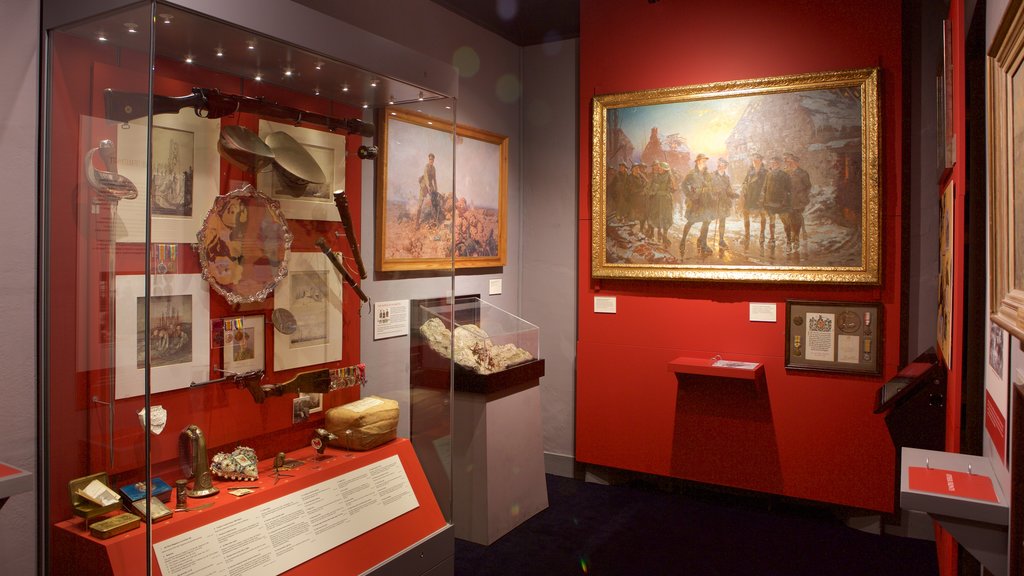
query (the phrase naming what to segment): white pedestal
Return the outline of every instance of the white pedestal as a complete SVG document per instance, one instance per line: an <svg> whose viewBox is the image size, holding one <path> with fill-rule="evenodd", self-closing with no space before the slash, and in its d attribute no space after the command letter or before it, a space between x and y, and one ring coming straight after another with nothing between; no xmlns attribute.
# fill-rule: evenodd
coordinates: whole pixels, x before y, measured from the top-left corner
<svg viewBox="0 0 1024 576"><path fill-rule="evenodd" d="M457 538L488 545L548 506L544 465L539 378L502 391L487 393L455 391L452 467L453 489L453 522Z"/></svg>

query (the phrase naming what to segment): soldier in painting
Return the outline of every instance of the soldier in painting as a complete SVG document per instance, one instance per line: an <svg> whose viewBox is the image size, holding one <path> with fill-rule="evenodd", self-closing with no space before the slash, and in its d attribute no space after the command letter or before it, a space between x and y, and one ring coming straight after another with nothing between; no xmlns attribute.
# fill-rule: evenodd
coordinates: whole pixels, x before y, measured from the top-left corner
<svg viewBox="0 0 1024 576"><path fill-rule="evenodd" d="M781 160L778 156L774 156L769 161L768 165L769 171L766 177L763 205L768 219L770 236L769 247L774 249L776 242L776 216L782 222L788 242L790 241L791 232L789 222L789 214L791 203L791 185L789 175L781 169Z"/></svg>
<svg viewBox="0 0 1024 576"><path fill-rule="evenodd" d="M626 162L619 162L616 172L610 177L607 188L608 190L608 207L609 215L612 213L616 214L621 220L625 220L626 216L624 208L627 183L629 177Z"/></svg>
<svg viewBox="0 0 1024 576"><path fill-rule="evenodd" d="M760 216L760 245L764 246L765 236L765 222L766 218L763 206L763 197L765 184L768 171L763 162L763 155L754 152L751 156L751 165L741 185L742 203L742 209L744 221L744 247L748 247L750 239L750 223L751 215Z"/></svg>
<svg viewBox="0 0 1024 576"><path fill-rule="evenodd" d="M697 155L694 167L685 178L683 184L683 190L686 201L686 209L685 216L687 221L680 242L680 258L685 257L685 247L688 234L690 229L694 223L700 222L701 226L698 241L698 248L701 254L707 255L712 253L712 249L707 245L707 239L710 221L716 218L716 207L712 195L712 176L707 170L708 157L702 153Z"/></svg>
<svg viewBox="0 0 1024 576"><path fill-rule="evenodd" d="M626 186L624 203L626 212L630 221L637 223L641 221L645 207L645 195L648 182L647 176L643 172L644 165L641 163L637 163L632 166Z"/></svg>
<svg viewBox="0 0 1024 576"><path fill-rule="evenodd" d="M791 195L789 218L789 252L797 252L800 248L800 237L804 227L804 211L810 202L811 181L808 172L800 167L799 163L800 159L795 154L788 153L784 155L785 170L789 176L790 181Z"/></svg>
<svg viewBox="0 0 1024 576"><path fill-rule="evenodd" d="M727 170L729 163L725 158L719 158L717 162L717 170L712 176L713 195L716 205L718 244L720 248L727 248L728 246L724 238L726 220L732 211L733 201L740 195L733 191L730 179Z"/></svg>
<svg viewBox="0 0 1024 576"><path fill-rule="evenodd" d="M668 242L667 233L672 224L672 197L675 187L672 181L669 164L663 162L655 162L652 166L653 174L648 189L648 220L657 236L658 241L667 246Z"/></svg>
<svg viewBox="0 0 1024 576"><path fill-rule="evenodd" d="M427 163L424 168L423 174L419 177L419 188L420 192L419 203L416 213L415 228L419 229L423 216L423 212L425 208L429 211L427 219L437 224L438 216L441 212L440 201L440 195L437 189L436 169L434 165L435 155L429 152Z"/></svg>

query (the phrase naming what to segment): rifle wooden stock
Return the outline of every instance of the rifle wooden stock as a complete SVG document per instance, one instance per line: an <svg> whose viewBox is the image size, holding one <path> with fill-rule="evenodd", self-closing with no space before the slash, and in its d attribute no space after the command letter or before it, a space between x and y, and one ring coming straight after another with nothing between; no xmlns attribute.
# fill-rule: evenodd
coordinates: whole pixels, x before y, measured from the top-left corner
<svg viewBox="0 0 1024 576"><path fill-rule="evenodd" d="M295 124L306 123L324 126L331 131L341 131L368 137L374 136L375 130L374 125L355 118L338 118L281 105L261 97L251 97L221 93L218 89L194 87L190 95L175 97L152 95L153 115L176 113L182 109L192 106L197 116L214 119L240 112L250 113L269 118L287 121ZM106 118L123 122L146 116L149 111L150 99L148 94L116 91L108 88L104 92Z"/></svg>
<svg viewBox="0 0 1024 576"><path fill-rule="evenodd" d="M346 283L350 285L362 302L367 302L368 298L358 285L355 280L344 268L334 252L323 237L319 237L315 243L328 258L334 267L342 276Z"/></svg>
<svg viewBox="0 0 1024 576"><path fill-rule="evenodd" d="M348 243L352 251L361 280L366 279L367 275L361 256L359 245L355 232L349 207L346 194L344 190L339 190L334 192L334 200L340 216L342 224L345 230Z"/></svg>
<svg viewBox="0 0 1024 576"><path fill-rule="evenodd" d="M287 393L325 393L340 387L340 372L336 370L323 369L300 374L287 382L276 384L266 384L262 385L257 382L250 381L246 385L256 403L262 403L268 396L281 396Z"/></svg>

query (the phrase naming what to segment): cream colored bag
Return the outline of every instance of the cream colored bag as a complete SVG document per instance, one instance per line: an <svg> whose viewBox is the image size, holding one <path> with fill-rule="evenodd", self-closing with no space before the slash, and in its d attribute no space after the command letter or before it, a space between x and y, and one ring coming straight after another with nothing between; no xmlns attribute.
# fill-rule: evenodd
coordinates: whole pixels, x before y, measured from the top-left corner
<svg viewBox="0 0 1024 576"><path fill-rule="evenodd" d="M398 401L374 396L370 396L360 400L329 409L325 415L325 429L337 436L337 440L332 440L327 443L333 447L356 451L369 450L396 438L399 415Z"/></svg>

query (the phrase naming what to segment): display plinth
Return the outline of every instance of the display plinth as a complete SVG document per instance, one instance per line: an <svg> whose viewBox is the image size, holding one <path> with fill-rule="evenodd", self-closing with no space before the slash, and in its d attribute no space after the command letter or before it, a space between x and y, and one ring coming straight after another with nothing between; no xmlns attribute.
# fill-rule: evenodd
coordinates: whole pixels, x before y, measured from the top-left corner
<svg viewBox="0 0 1024 576"><path fill-rule="evenodd" d="M677 374L687 374L746 380L763 383L765 375L764 365L760 363L750 363L754 366L750 368L741 368L733 366L715 366L716 362L721 362L721 358L704 358L678 357L668 363L668 370Z"/></svg>
<svg viewBox="0 0 1024 576"><path fill-rule="evenodd" d="M901 461L900 505L903 509L924 511L937 521L995 576L1004 576L1008 573L1007 552L1009 520L1009 502L1000 485L989 460L984 457L903 447ZM938 476L939 483L929 482L931 476Z"/></svg>
<svg viewBox="0 0 1024 576"><path fill-rule="evenodd" d="M260 462L260 478L256 481L216 482L221 492L214 497L188 501L190 506L212 503L211 508L190 512L176 512L173 517L152 526L154 545L281 498L323 482L397 456L412 488L419 506L392 520L359 535L287 571L288 574L301 575L337 574L342 575L363 574L444 529L446 523L408 439L398 439L370 452L350 452L328 449L323 460L313 461L314 451L308 447L288 454L288 458L307 462L303 466L287 471L293 477L282 477L276 483L272 468L272 459ZM54 548L60 556L54 567L54 574L85 574L132 575L145 573L147 547L145 530L139 529L104 540L97 539L82 531L82 520L76 519L59 523L54 531ZM240 498L229 495L225 488L232 486L260 486L253 493ZM162 574L154 554L152 574Z"/></svg>
<svg viewBox="0 0 1024 576"><path fill-rule="evenodd" d="M0 462L0 508L2 508L9 497L25 492L31 491L33 487L33 477L31 473L9 465Z"/></svg>
<svg viewBox="0 0 1024 576"><path fill-rule="evenodd" d="M455 537L481 544L488 545L548 506L544 465L539 378L543 375L544 361L537 360L499 373L469 376L457 372L455 379L453 473Z"/></svg>

